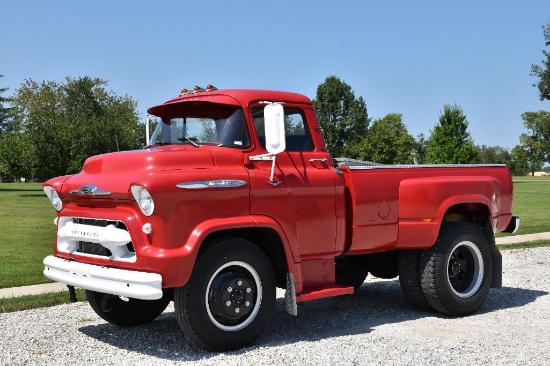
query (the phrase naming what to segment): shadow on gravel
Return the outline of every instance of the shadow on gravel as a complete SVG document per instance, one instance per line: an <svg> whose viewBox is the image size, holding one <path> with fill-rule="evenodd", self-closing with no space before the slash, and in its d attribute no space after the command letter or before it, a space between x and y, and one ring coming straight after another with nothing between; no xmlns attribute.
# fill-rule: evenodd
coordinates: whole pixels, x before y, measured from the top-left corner
<svg viewBox="0 0 550 366"><path fill-rule="evenodd" d="M292 317L285 312L283 299L277 299L275 312L271 323L260 338L254 345L237 351L225 353L227 355L236 355L245 354L252 350L301 342L308 342L335 337L369 333L379 325L404 322L427 317L448 318L444 315L415 310L405 299L400 289L398 281L382 281L364 284L354 295L323 299L299 304L298 309L299 317ZM219 354L204 351L191 346L180 331L174 314L169 312L164 314L151 324L130 328L121 328L108 324L79 327L81 333L118 348L171 361L197 361L215 357ZM492 289L485 304L476 314L484 314L499 310L524 306L549 292L506 287L498 290Z"/></svg>

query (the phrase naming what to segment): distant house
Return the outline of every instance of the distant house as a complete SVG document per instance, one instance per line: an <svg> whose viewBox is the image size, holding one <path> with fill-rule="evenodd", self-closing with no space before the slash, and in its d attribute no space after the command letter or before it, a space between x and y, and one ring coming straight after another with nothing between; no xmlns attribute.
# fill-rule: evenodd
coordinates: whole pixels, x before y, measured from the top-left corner
<svg viewBox="0 0 550 366"><path fill-rule="evenodd" d="M541 176L549 176L550 174L546 172L542 171L539 171L539 172L529 173L529 176L536 176L534 177Z"/></svg>

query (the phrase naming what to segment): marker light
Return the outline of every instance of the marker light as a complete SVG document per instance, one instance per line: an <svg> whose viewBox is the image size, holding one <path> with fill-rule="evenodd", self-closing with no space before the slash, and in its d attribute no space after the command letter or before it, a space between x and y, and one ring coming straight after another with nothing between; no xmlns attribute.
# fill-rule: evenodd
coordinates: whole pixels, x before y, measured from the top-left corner
<svg viewBox="0 0 550 366"><path fill-rule="evenodd" d="M138 205L142 211L144 215L149 216L153 213L154 209L154 202L149 192L143 187L138 185L131 186L131 191Z"/></svg>
<svg viewBox="0 0 550 366"><path fill-rule="evenodd" d="M50 200L52 204L57 211L60 211L62 208L62 202L60 197L54 188L50 186L44 186L43 189L45 193Z"/></svg>
<svg viewBox="0 0 550 366"><path fill-rule="evenodd" d="M195 86L193 90L193 93L203 92L205 90L199 86Z"/></svg>
<svg viewBox="0 0 550 366"><path fill-rule="evenodd" d="M207 85L205 90L208 92L210 91L219 90L216 87L210 84Z"/></svg>
<svg viewBox="0 0 550 366"><path fill-rule="evenodd" d="M182 96L188 94L189 92L187 88L183 88L181 91L180 96Z"/></svg>

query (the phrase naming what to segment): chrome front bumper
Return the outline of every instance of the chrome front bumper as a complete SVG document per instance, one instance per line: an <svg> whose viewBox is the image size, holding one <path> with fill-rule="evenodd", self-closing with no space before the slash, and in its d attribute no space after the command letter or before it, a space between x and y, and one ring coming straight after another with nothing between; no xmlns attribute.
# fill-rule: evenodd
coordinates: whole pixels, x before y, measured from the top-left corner
<svg viewBox="0 0 550 366"><path fill-rule="evenodd" d="M43 262L45 266L44 274L47 278L76 287L80 288L104 293L132 298L147 300L153 300L162 298L163 294L162 289L162 276L156 273L152 273L119 269L76 262L52 256L47 256Z"/></svg>

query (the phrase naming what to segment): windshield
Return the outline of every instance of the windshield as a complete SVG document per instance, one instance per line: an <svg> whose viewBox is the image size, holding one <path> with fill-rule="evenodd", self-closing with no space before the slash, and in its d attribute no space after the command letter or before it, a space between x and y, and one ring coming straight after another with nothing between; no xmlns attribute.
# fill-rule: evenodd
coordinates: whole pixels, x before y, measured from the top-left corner
<svg viewBox="0 0 550 366"><path fill-rule="evenodd" d="M173 144L190 144L196 146L207 144L243 148L250 146L250 140L243 110L237 106L206 102L186 102L167 107L162 118L163 123L158 123L157 127L151 138L150 145Z"/></svg>

